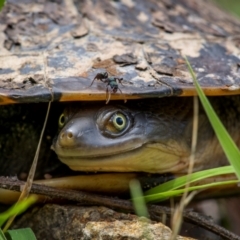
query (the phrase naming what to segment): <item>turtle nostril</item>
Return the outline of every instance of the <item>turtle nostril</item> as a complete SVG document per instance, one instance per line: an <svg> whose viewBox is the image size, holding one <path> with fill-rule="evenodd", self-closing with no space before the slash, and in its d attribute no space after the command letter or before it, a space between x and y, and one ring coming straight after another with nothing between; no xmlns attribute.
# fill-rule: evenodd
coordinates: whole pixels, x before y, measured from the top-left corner
<svg viewBox="0 0 240 240"><path fill-rule="evenodd" d="M62 133L60 136L61 139L68 138L69 139L73 138L73 134L70 130L69 132Z"/></svg>
<svg viewBox="0 0 240 240"><path fill-rule="evenodd" d="M61 133L60 133L59 137L60 136L58 140L59 145L61 145L63 147L69 147L74 145L75 143L75 137L74 139L75 134L74 131L73 131L69 129L67 130L66 130Z"/></svg>
<svg viewBox="0 0 240 240"><path fill-rule="evenodd" d="M67 135L68 138L72 138L73 136L72 132L69 132Z"/></svg>

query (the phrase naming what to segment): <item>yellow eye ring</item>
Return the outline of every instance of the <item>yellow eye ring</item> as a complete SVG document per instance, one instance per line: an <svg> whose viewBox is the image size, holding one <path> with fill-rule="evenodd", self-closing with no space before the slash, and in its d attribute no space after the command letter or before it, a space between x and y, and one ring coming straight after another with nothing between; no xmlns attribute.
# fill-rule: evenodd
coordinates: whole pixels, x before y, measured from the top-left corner
<svg viewBox="0 0 240 240"><path fill-rule="evenodd" d="M65 115L63 114L61 114L59 118L58 124L61 129L65 124L66 118L65 120Z"/></svg>
<svg viewBox="0 0 240 240"><path fill-rule="evenodd" d="M126 125L127 121L126 123L126 117L122 114L118 113L114 115L112 121L112 122L114 126L117 130L122 131L124 128L125 130Z"/></svg>

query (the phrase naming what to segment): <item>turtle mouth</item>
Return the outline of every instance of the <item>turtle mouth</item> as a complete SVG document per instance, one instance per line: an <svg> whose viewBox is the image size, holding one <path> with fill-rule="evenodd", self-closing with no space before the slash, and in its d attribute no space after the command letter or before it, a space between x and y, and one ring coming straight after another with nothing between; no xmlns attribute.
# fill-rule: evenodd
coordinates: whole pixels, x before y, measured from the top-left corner
<svg viewBox="0 0 240 240"><path fill-rule="evenodd" d="M75 152L74 155L68 156L65 154L58 154L58 158L65 164L69 166L72 170L76 171L99 172L140 172L157 173L176 172L186 168L187 162L180 156L176 154L165 149L154 148L153 148L151 144L145 144L140 147L126 151L109 155L100 156L90 155L85 156L77 155Z"/></svg>
<svg viewBox="0 0 240 240"><path fill-rule="evenodd" d="M141 143L136 144L131 146L126 146L126 148L122 149L117 149L117 147L112 147L111 151L109 152L103 151L99 153L94 153L94 149L91 149L87 150L83 148L69 147L65 147L67 146L62 147L59 145L57 141L52 144L51 149L57 153L59 160L64 159L95 159L101 161L101 159L102 159L123 154L142 148L144 145Z"/></svg>

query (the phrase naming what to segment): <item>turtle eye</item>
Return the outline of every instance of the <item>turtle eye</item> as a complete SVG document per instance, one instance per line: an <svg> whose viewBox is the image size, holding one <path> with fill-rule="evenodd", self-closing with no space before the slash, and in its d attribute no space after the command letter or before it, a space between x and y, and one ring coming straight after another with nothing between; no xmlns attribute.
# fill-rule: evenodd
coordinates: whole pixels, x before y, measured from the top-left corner
<svg viewBox="0 0 240 240"><path fill-rule="evenodd" d="M58 123L59 127L60 128L61 128L65 125L66 119L64 113L60 115Z"/></svg>
<svg viewBox="0 0 240 240"><path fill-rule="evenodd" d="M117 130L122 131L124 128L125 130L126 124L126 118L123 114L117 113L118 114L114 114L114 116L112 118L112 122L114 126Z"/></svg>
<svg viewBox="0 0 240 240"><path fill-rule="evenodd" d="M114 113L108 121L107 125L106 126L107 131L111 132L117 134L115 133L120 133L124 131L128 125L127 122L127 120L126 116L125 116L121 113Z"/></svg>

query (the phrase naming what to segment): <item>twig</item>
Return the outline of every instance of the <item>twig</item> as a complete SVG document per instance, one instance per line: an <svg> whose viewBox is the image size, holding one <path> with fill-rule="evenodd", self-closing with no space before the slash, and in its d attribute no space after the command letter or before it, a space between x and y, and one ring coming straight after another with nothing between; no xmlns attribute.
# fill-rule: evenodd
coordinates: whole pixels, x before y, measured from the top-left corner
<svg viewBox="0 0 240 240"><path fill-rule="evenodd" d="M190 186L190 176L193 172L195 156L197 143L198 127L198 117L199 107L198 100L197 96L193 96L193 122L192 135L191 154L189 158L188 177L185 187L185 190L181 199L180 203L176 208L174 212L173 216L171 220L172 229L172 233L171 240L175 240L177 238L177 234L179 233L182 223L182 213L184 209L189 203L197 193L196 191L189 194L188 195L188 190Z"/></svg>
<svg viewBox="0 0 240 240"><path fill-rule="evenodd" d="M22 190L20 195L18 201L19 202L28 197L28 196L30 192L37 166L39 154L43 136L46 126L50 110L51 104L49 101L47 111L44 122L43 127L41 132L40 137L36 151L31 167L29 173L28 177L26 182L24 182ZM10 226L14 220L17 215L17 214L9 218L6 223L3 230L5 232Z"/></svg>
<svg viewBox="0 0 240 240"><path fill-rule="evenodd" d="M128 200L122 200L104 196L66 189L60 189L32 183L31 193L40 194L47 196L52 199L63 199L80 203L84 205L98 205L112 208L122 210L126 210L134 214L134 209L132 203ZM183 213L183 218L185 221L193 223L218 235L226 239L233 240L240 240L240 237L224 228L219 226L211 221L195 212L184 210ZM163 206L149 205L148 208L151 220L160 221L163 214L169 217L172 215L172 209L168 207ZM0 177L0 188L17 191L20 191L21 186L25 185L25 182L4 177Z"/></svg>

